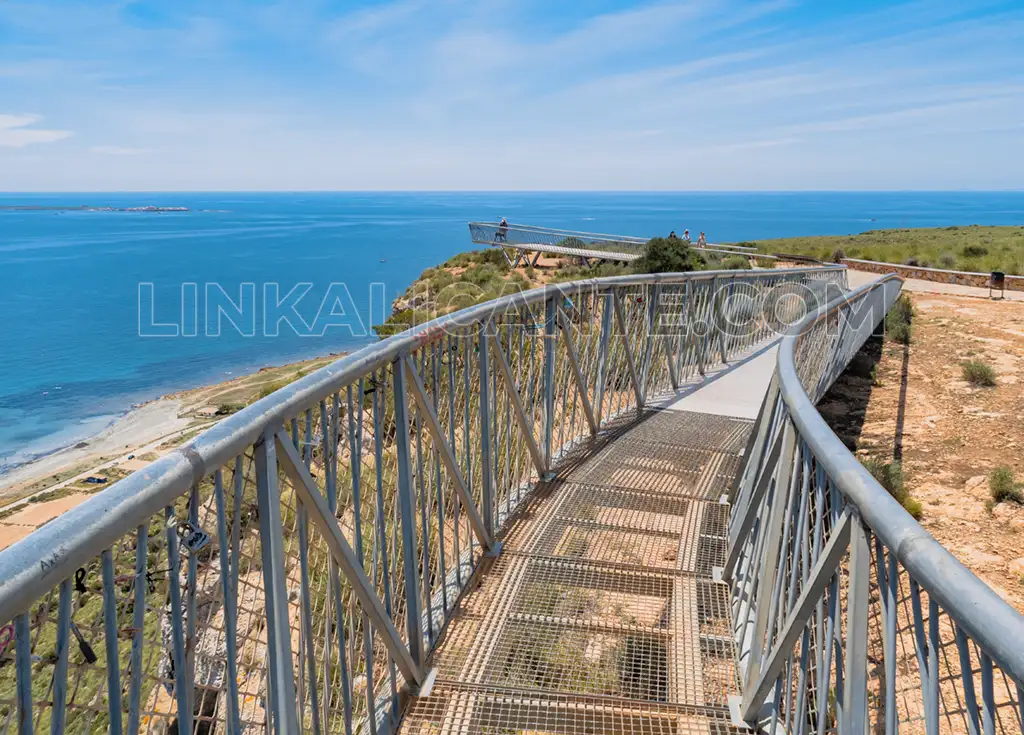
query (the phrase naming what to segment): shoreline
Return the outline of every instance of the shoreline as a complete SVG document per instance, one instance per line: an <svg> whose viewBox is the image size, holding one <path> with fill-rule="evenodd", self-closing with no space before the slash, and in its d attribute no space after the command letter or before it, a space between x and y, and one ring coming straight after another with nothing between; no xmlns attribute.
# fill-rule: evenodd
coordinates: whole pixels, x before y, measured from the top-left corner
<svg viewBox="0 0 1024 735"><path fill-rule="evenodd" d="M281 363L267 363L239 368L231 372L242 372L225 380L206 382L192 387L169 391L155 398L135 404L103 425L99 430L52 449L43 451L26 461L11 466L0 474L0 509L50 487L35 489L31 486L48 479L61 483L61 473L91 463L101 463L113 456L130 455L144 447L164 439L173 440L174 436L190 429L202 430L214 424L219 417L208 415L210 405L220 400L229 403L246 395L257 393L262 386L281 381L293 373L304 374L350 354L355 350L321 354Z"/></svg>

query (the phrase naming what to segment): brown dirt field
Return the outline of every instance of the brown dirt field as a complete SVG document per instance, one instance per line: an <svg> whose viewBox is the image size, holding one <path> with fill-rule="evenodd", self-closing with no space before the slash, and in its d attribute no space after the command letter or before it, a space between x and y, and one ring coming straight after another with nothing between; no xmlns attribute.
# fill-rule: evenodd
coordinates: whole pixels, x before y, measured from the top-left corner
<svg viewBox="0 0 1024 735"><path fill-rule="evenodd" d="M9 525L0 521L0 551L24 538L34 531L34 527L25 526Z"/></svg>
<svg viewBox="0 0 1024 735"><path fill-rule="evenodd" d="M1024 507L1006 501L989 510L988 472L998 465L1009 465L1024 481L1024 457L1020 456L1024 435L1024 398L1019 383L1024 355L1024 303L993 301L916 293L911 296L915 309L912 344L905 346L886 341L876 368L875 385L864 369L848 371L821 403L821 413L860 457L873 456L886 462L901 459L908 492L923 504L922 525L968 567L1018 610L1024 612ZM991 365L997 374L996 387L974 388L961 378L961 365L967 359L979 359ZM871 351L870 341L858 360Z"/></svg>
<svg viewBox="0 0 1024 735"><path fill-rule="evenodd" d="M29 504L23 509L0 520L0 551L28 535L38 527L76 506L89 497L87 493L74 493L48 501Z"/></svg>
<svg viewBox="0 0 1024 735"><path fill-rule="evenodd" d="M60 515L69 509L76 506L88 498L88 494L76 493L49 501L29 504L25 509L5 518L2 522L9 525L20 525L37 527Z"/></svg>

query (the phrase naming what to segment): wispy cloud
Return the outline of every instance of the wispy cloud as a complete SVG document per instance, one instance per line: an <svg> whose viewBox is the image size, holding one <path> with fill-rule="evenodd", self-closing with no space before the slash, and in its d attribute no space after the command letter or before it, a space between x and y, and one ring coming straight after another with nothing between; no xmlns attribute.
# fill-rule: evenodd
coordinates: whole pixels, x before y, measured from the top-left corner
<svg viewBox="0 0 1024 735"><path fill-rule="evenodd" d="M42 117L38 115L22 115L0 114L0 147L20 148L34 144L53 142L68 138L73 135L72 131L35 128L31 126L41 121Z"/></svg>
<svg viewBox="0 0 1024 735"><path fill-rule="evenodd" d="M133 156L151 153L151 149L147 148L128 147L104 145L100 145L91 147L90 152L96 154L118 156Z"/></svg>
<svg viewBox="0 0 1024 735"><path fill-rule="evenodd" d="M902 0L864 5L787 0L604 0L588 3L553 3L542 0L353 0L342 5L316 0L231 0L226 3L102 0L0 1L0 97L8 109L31 109L51 120L74 120L75 140L63 146L33 146L30 154L8 151L1 156L33 156L33 166L0 166L0 190L30 175L55 188L663 188L768 188L904 186L949 187L1024 186L1024 8L1008 0ZM7 148L68 138L70 131L45 129L39 115L0 116L0 146ZM98 155L120 158L97 167Z"/></svg>

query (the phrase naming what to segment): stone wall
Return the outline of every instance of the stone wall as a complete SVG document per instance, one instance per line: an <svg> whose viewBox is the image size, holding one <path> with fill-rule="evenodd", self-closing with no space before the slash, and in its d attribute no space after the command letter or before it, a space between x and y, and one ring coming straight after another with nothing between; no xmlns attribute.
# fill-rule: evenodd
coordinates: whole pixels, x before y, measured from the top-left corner
<svg viewBox="0 0 1024 735"><path fill-rule="evenodd" d="M989 273L964 272L922 267L893 264L849 258L845 258L840 262L852 269L883 274L895 273L904 278L911 278L936 282L972 286L983 288L988 288ZM1007 275L1005 279L1005 286L1006 290L1024 291L1024 277Z"/></svg>

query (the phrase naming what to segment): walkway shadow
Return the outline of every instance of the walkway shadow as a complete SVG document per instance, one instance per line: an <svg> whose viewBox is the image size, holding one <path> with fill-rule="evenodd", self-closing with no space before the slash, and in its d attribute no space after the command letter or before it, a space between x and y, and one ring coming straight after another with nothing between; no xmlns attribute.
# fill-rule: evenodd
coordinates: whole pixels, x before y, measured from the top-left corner
<svg viewBox="0 0 1024 735"><path fill-rule="evenodd" d="M882 336L872 336L855 356L845 371L827 392L818 405L818 411L850 451L855 451L860 444L867 408L875 383L875 374L884 352L884 341ZM895 460L902 461L903 437L909 371L910 345L903 345L901 357L900 388L895 428L891 446L880 447Z"/></svg>

